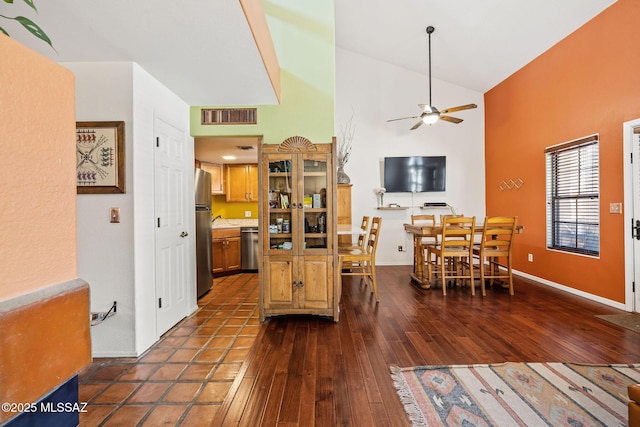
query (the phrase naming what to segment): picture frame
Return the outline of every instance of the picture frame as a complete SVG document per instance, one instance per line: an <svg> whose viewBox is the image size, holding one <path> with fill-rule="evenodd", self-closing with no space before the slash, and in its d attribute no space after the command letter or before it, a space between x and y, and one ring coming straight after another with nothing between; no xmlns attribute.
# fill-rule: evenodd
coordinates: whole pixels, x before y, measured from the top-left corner
<svg viewBox="0 0 640 427"><path fill-rule="evenodd" d="M102 194L125 193L125 130L124 121L95 121L91 122L76 122L76 165L77 194Z"/></svg>

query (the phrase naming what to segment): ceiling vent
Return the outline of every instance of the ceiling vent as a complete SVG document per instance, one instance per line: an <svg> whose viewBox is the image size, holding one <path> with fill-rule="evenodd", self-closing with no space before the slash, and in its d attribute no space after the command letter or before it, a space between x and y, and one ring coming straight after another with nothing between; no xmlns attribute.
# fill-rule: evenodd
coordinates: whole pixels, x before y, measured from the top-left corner
<svg viewBox="0 0 640 427"><path fill-rule="evenodd" d="M240 108L236 109L202 109L201 125L227 125L250 124L257 124L257 108Z"/></svg>

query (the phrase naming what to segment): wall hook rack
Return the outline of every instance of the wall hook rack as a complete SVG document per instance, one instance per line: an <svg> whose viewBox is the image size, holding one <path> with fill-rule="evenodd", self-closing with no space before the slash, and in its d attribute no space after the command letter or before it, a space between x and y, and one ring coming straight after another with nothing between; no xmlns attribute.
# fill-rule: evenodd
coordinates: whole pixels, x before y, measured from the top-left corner
<svg viewBox="0 0 640 427"><path fill-rule="evenodd" d="M499 184L498 186L501 191L503 191L507 189L510 190L515 189L519 189L524 185L524 181L520 178L516 178L514 181L514 179L502 180Z"/></svg>

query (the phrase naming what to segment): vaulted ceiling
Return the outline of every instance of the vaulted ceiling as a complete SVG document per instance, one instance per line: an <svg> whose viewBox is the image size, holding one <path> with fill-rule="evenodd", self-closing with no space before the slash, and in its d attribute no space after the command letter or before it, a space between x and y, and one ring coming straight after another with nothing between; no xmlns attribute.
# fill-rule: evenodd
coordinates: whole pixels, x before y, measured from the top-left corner
<svg viewBox="0 0 640 427"><path fill-rule="evenodd" d="M0 1L0 15L23 15L33 19L52 39L55 51L30 35L16 24L0 20L0 25L14 38L57 62L134 61L191 105L247 105L276 104L277 100L238 0L192 0L181 2L166 0L142 1L120 0L74 0L36 1L38 16L22 2L16 0L12 6ZM427 74L427 45L426 26L431 25L437 29L432 38L433 77L484 93L616 1L614 0L393 0L335 0L337 47L359 53L414 71ZM263 0L264 4L283 3L277 0Z"/></svg>

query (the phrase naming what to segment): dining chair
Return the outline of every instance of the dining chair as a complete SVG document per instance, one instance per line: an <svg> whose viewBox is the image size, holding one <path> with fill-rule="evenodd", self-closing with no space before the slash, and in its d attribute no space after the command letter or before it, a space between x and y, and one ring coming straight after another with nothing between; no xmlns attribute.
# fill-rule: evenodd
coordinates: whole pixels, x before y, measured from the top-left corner
<svg viewBox="0 0 640 427"><path fill-rule="evenodd" d="M436 226L435 215L431 214L421 214L417 215L411 215L411 223L414 225L420 225L422 224L432 226ZM427 250L431 246L437 245L438 241L437 235L433 237L423 237L420 242L420 247L424 254ZM416 255L414 252L414 266L416 261ZM425 257L425 263L428 258Z"/></svg>
<svg viewBox="0 0 640 427"><path fill-rule="evenodd" d="M446 295L446 285L447 279L470 279L471 294L475 296L474 277L472 265L473 255L473 245L476 217L461 217L457 216L443 218L441 238L439 244L433 247L429 247L427 251L427 257L428 261L427 265L428 279L431 283L434 274L439 274L442 286L443 295Z"/></svg>
<svg viewBox="0 0 640 427"><path fill-rule="evenodd" d="M512 248L517 222L517 216L511 217L498 216L494 217L486 217L484 223L480 242L474 245L473 253L477 257L480 276L482 296L486 296L485 279L489 279L491 286L494 279L506 279L508 282L509 294L514 295L512 267ZM500 258L506 259L506 274L502 274L499 262Z"/></svg>
<svg viewBox="0 0 640 427"><path fill-rule="evenodd" d="M375 294L376 301L379 302L375 265L375 259L382 219L381 217L373 217L366 244L364 249L356 248L350 251L339 251L339 261L338 270L341 276L361 276L365 281L369 280L372 286L372 290ZM348 268L343 271L343 267Z"/></svg>
<svg viewBox="0 0 640 427"><path fill-rule="evenodd" d="M339 245L339 251L348 251L359 248L364 250L367 239L367 233L369 225L369 221L370 217L368 216L363 216L360 228L362 229L362 233L358 235L357 244L345 245Z"/></svg>

